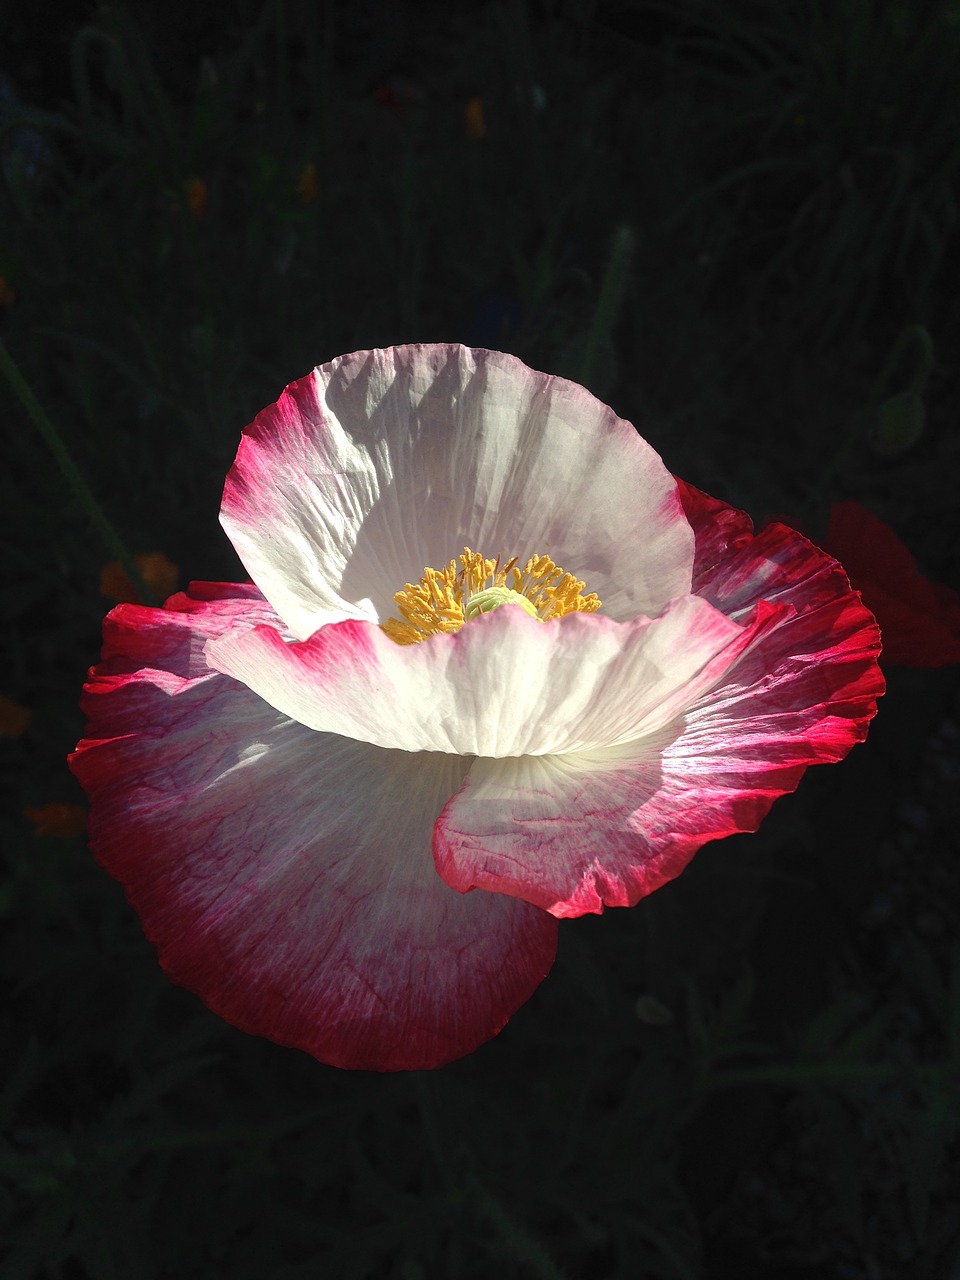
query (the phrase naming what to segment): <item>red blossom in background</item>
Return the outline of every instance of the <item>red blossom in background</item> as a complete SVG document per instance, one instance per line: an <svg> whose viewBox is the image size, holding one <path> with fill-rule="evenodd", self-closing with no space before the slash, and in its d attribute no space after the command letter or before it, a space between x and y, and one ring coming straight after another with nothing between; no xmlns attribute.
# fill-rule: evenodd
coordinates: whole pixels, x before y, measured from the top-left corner
<svg viewBox="0 0 960 1280"><path fill-rule="evenodd" d="M377 102L383 107L391 111L400 119L405 119L406 111L400 100L396 87L391 82L384 82L377 86L375 93Z"/></svg>
<svg viewBox="0 0 960 1280"><path fill-rule="evenodd" d="M883 663L920 668L934 668L960 662L960 596L945 585L929 581L919 570L915 559L891 527L857 501L835 502L821 546L841 562L854 588L860 591L865 605L875 614L881 629Z"/></svg>

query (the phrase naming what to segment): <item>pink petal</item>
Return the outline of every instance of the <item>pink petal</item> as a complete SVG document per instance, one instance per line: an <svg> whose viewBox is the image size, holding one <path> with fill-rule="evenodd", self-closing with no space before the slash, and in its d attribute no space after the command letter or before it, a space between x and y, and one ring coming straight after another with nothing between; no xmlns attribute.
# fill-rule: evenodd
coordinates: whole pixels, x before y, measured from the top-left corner
<svg viewBox="0 0 960 1280"><path fill-rule="evenodd" d="M393 595L429 567L443 566L468 546L492 558L546 554L600 595L607 616L620 620L659 613L669 600L689 591L694 542L672 478L653 449L630 426L578 385L533 371L511 355L444 344L425 344L361 352L335 359L294 384L246 430L225 487L221 520L250 574L298 639L306 638L322 625L347 618L381 622L394 613Z"/></svg>
<svg viewBox="0 0 960 1280"><path fill-rule="evenodd" d="M204 648L208 640L231 631L249 630L257 626L275 626L288 639L289 634L272 608L253 584L191 582L188 593L178 593L168 599L162 609L125 604L115 607L108 616L100 665L96 669L98 674L126 673L143 668L151 669L158 683L166 677L172 692L183 679L215 675L204 657Z"/></svg>
<svg viewBox="0 0 960 1280"><path fill-rule="evenodd" d="M563 918L631 904L678 874L704 842L757 827L775 798L796 788L808 765L839 760L865 735L884 684L876 660L880 645L875 620L859 601L836 562L790 530L775 525L753 539L747 518L684 486L687 512L699 540L694 585L722 610L741 618L771 598L784 608L711 689L704 692L655 738L576 756L477 761L435 827L434 854L440 874L453 886L514 894Z"/></svg>
<svg viewBox="0 0 960 1280"><path fill-rule="evenodd" d="M432 822L468 767L458 757L391 752L306 729L285 719L242 685L196 664L206 637L265 620L271 611L243 587L232 597L198 583L173 611L120 607L106 622L108 660L92 673L85 697L89 731L70 763L91 798L91 844L100 863L122 882L170 978L196 992L217 1013L246 1031L300 1048L335 1066L386 1070L434 1067L469 1052L497 1033L549 971L555 950L556 923L536 907L498 895L458 894L437 877L430 854Z"/></svg>
<svg viewBox="0 0 960 1280"><path fill-rule="evenodd" d="M659 618L620 623L600 615L575 614L543 624L512 606L478 617L453 634L435 636L420 644L400 647L373 624L350 622L328 625L300 644L287 644L269 627L226 635L207 646L208 661L223 673L243 682L280 712L315 730L336 733L387 748L495 757L577 752L634 740L657 730L720 678L724 669L775 620L766 606L748 627L734 622L702 600L687 595L672 603Z"/></svg>

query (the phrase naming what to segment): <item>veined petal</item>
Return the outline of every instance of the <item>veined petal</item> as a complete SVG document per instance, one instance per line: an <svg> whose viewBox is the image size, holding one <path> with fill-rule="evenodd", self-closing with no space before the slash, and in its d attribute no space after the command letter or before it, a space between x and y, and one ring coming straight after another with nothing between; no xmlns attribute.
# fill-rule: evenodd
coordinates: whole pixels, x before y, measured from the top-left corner
<svg viewBox="0 0 960 1280"><path fill-rule="evenodd" d="M555 948L556 922L538 908L500 895L458 894L437 877L430 854L432 824L445 801L462 780L468 763L450 756L391 752L295 725L241 685L219 674L178 675L147 668L129 635L139 620L174 672L193 671L198 641L237 621L229 615L246 604L263 607L250 599L196 602L198 609L115 611L106 626L111 659L92 675L85 699L90 725L70 764L91 798L91 845L100 863L122 882L170 978L196 992L216 1012L242 1029L300 1048L333 1065L384 1070L434 1067L468 1052L495 1034L550 970ZM133 650L124 670L123 647Z"/></svg>
<svg viewBox="0 0 960 1280"><path fill-rule="evenodd" d="M715 685L701 693L659 736L577 756L475 761L458 794L451 798L434 830L434 854L439 872L453 887L515 894L563 918L631 904L679 873L703 843L738 832L755 830L777 797L796 788L808 765L836 761L865 736L883 686L877 625L832 559L781 525L752 539L747 519L727 509L718 522L698 521L695 497L693 525L700 538L695 586L738 617L757 606L765 591L783 606L755 643L745 648Z"/></svg>
<svg viewBox="0 0 960 1280"><path fill-rule="evenodd" d="M619 623L603 616L578 613L544 623L509 605L477 618L452 634L435 636L418 645L398 646L373 624L350 622L323 627L307 641L288 645L269 627L225 635L207 646L208 661L225 674L243 682L282 713L315 730L336 733L387 748L494 757L582 752L636 739L657 731L721 678L725 669L776 620L777 609L763 606L747 626L733 621L704 601L688 595L673 602L658 618Z"/></svg>
<svg viewBox="0 0 960 1280"><path fill-rule="evenodd" d="M607 616L621 620L660 613L668 601L690 591L694 543L673 479L654 450L626 423L577 384L533 371L510 355L446 344L424 344L355 353L332 361L294 384L246 430L225 487L221 520L249 573L298 639L337 619L384 620L394 612L393 595L429 567L445 564L467 545L489 557L547 554L600 596Z"/></svg>
<svg viewBox="0 0 960 1280"><path fill-rule="evenodd" d="M687 808L668 813L669 826L662 839L643 825L643 808L655 803L663 783L660 761L662 742L654 740L587 754L476 760L461 789L446 806L434 828L434 854L438 873L451 885L464 891L476 887L521 897L562 918L603 911L604 906L629 906L680 872L693 853L676 843L676 823L696 819Z"/></svg>

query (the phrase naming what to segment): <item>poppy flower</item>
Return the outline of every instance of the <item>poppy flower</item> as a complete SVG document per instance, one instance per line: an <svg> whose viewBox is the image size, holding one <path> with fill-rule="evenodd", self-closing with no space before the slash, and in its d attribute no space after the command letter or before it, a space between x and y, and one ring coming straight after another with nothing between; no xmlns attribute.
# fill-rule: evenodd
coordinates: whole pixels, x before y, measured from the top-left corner
<svg viewBox="0 0 960 1280"><path fill-rule="evenodd" d="M882 631L884 663L921 668L935 668L960 662L960 596L946 585L929 581L920 571L913 556L891 527L856 500L833 503L822 545L831 554L839 558L866 605L876 616Z"/></svg>
<svg viewBox="0 0 960 1280"><path fill-rule="evenodd" d="M303 204L310 204L316 201L318 193L318 175L316 166L313 161L309 161L303 166L295 186L295 190Z"/></svg>
<svg viewBox="0 0 960 1280"><path fill-rule="evenodd" d="M162 552L134 554L134 561L147 587L151 589L156 599L163 599L176 590L180 569ZM99 590L101 595L111 600L122 602L137 602L138 598L136 587L119 561L112 561L103 567L100 574Z"/></svg>
<svg viewBox="0 0 960 1280"><path fill-rule="evenodd" d="M199 220L204 216L207 204L207 186L202 178L193 178L188 182L186 192L188 208L194 219Z"/></svg>
<svg viewBox="0 0 960 1280"><path fill-rule="evenodd" d="M12 737L20 737L27 729L32 718L32 711L4 695L0 694L0 734Z"/></svg>
<svg viewBox="0 0 960 1280"><path fill-rule="evenodd" d="M483 107L483 100L479 97L472 97L467 103L464 111L465 127L467 134L471 139L478 140L486 137L487 131Z"/></svg>
<svg viewBox="0 0 960 1280"><path fill-rule="evenodd" d="M25 817L32 822L37 837L52 837L60 839L70 839L80 835L86 830L87 820L87 811L81 806L69 803L52 803L38 808L30 808L23 811Z"/></svg>
<svg viewBox="0 0 960 1280"><path fill-rule="evenodd" d="M876 624L833 559L781 524L754 536L747 516L675 479L636 430L578 385L533 371L509 355L452 345L416 345L344 355L294 383L246 429L224 491L221 520L253 582L194 584L159 610L123 603L107 616L103 657L84 689L89 728L71 763L89 796L92 851L124 887L167 973L231 1023L345 1068L431 1068L465 1054L495 1034L545 977L554 959L558 920L632 904L678 874L704 842L756 828L776 797L795 788L808 765L839 760L864 735L882 689Z"/></svg>

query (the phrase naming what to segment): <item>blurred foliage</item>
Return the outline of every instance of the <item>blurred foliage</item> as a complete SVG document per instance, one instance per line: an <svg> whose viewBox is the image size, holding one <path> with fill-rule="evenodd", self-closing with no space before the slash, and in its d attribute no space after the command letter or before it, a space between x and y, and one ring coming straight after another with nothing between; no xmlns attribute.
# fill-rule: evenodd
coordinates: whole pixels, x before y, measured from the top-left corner
<svg viewBox="0 0 960 1280"><path fill-rule="evenodd" d="M221 486L243 424L314 364L353 349L410 340L458 340L510 350L537 367L583 379L659 448L674 471L761 516L782 511L821 531L832 499L855 496L898 528L932 578L960 579L955 352L960 336L956 219L959 146L958 5L877 0L598 0L429 5L246 0L223 26L199 6L93 3L54 22L23 6L11 15L0 109L0 333L129 552L167 555L189 580L243 574L216 523ZM633 911L563 925L558 968L499 1038L463 1062L419 1078L345 1074L230 1029L165 981L118 889L92 864L79 837L38 836L22 811L83 801L62 763L82 729L75 698L99 643L101 570L113 559L12 393L3 387L4 694L33 715L2 739L3 1062L0 1203L4 1280L206 1280L210 1276L387 1280L513 1276L659 1280L942 1280L960 1267L960 968L956 843L959 746L955 673L897 672L869 743L777 805L760 833L705 849L684 876Z"/></svg>

